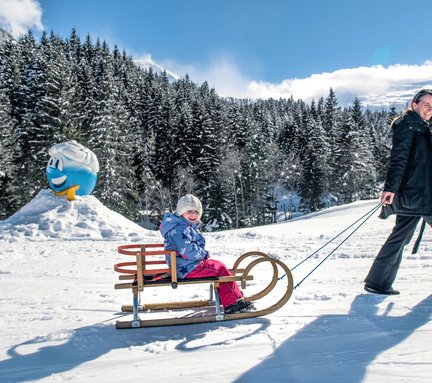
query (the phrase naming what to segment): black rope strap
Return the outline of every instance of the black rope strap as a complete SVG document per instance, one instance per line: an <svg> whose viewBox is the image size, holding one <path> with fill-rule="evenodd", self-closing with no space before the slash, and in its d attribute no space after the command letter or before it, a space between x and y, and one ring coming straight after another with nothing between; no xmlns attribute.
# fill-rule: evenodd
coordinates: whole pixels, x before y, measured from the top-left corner
<svg viewBox="0 0 432 383"><path fill-rule="evenodd" d="M302 264L320 251L326 246L331 243L340 236L354 226L360 222L360 223L343 241L328 254L325 258L304 277L294 288L294 289L298 287L320 266L345 242L377 211L381 206L382 206L380 202L379 204L369 211L346 228L315 251L292 268L291 270L293 270ZM281 279L286 276L284 275L278 279Z"/></svg>

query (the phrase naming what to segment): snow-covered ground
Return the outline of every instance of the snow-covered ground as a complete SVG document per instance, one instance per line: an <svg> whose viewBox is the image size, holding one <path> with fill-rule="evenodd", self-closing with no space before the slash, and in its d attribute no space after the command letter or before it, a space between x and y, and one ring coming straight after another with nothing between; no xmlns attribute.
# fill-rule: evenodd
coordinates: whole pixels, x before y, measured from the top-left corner
<svg viewBox="0 0 432 383"><path fill-rule="evenodd" d="M121 304L131 304L130 290L113 290L119 275L113 271L114 263L131 260L117 253L117 245L129 243L152 243L161 241L160 233L145 230L108 209L93 197L82 197L70 203L44 190L22 210L0 224L0 382L158 382L162 381L192 382L432 382L432 294L432 242L427 228L418 255L410 255L411 245L407 249L395 285L401 292L400 296L377 296L364 293L362 282L377 251L391 229L394 220L380 221L376 214L295 290L289 302L282 308L269 316L246 320L182 326L121 330L115 328L116 320L131 318L120 312ZM247 251L260 250L280 259L292 268L334 236L376 206L379 201L373 200L338 207L276 225L206 234L208 248L213 256L231 265L238 256ZM192 288L188 286L155 288L148 299L173 300L176 295L192 299L201 294L207 295L206 286ZM292 272L296 284L339 243L336 239L335 245L327 247Z"/></svg>

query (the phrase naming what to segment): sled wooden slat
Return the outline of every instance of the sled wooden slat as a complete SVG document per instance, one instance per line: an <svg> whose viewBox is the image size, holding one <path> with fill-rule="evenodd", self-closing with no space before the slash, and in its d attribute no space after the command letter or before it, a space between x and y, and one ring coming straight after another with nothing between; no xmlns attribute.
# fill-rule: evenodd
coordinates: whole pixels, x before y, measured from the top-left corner
<svg viewBox="0 0 432 383"><path fill-rule="evenodd" d="M171 302L149 303L138 306L139 311L154 310L170 310L200 307L211 306L209 305L214 305L214 301L204 300L197 300L193 301L187 301ZM133 305L122 305L121 310L123 312L133 312Z"/></svg>
<svg viewBox="0 0 432 383"><path fill-rule="evenodd" d="M119 253L136 257L134 262L124 262L114 265L114 269L121 274L118 280L133 280L133 282L117 283L114 289L131 289L133 296L133 305L122 305L122 312L133 314L133 321L118 321L115 326L119 329L177 325L252 318L270 314L283 306L291 297L293 290L293 277L288 267L281 261L270 257L265 253L254 251L243 254L235 262L231 270L232 276L215 277L192 279L177 279L176 272L176 251L156 250L163 249L164 244L146 244L142 245L127 245L119 246ZM262 263L269 263L273 271L270 281L262 290L244 298L255 302L267 295L274 289L280 279L278 273L280 268L283 272L286 279L285 290L282 297L275 303L267 308L230 314L225 314L218 304L218 297L215 289L223 282L240 282L242 289L246 289L247 282L254 280L252 273L253 268ZM151 287L169 286L176 288L181 285L210 284L210 300L180 301L153 303L140 303L140 293ZM176 311L190 309L207 307L204 314L202 312L185 314L179 317L152 319L141 319L137 313L157 312L159 310L170 310L169 314L176 315ZM163 256L170 257L170 266L166 265L166 260L155 260L150 258ZM256 258L240 269L239 265L246 260L249 261L251 256ZM154 268L165 264L166 268ZM154 280L149 280L148 276L154 276ZM216 301L212 298L215 291Z"/></svg>
<svg viewBox="0 0 432 383"><path fill-rule="evenodd" d="M197 279L179 280L177 282L178 285L184 285L208 283L212 282L212 281L220 283L221 282L244 281L249 281L253 280L253 275L249 275L244 277L232 276L226 276L212 279L208 278L204 279L200 279L196 278ZM143 284L144 287L149 286L155 287L162 286L170 286L172 282L170 281L159 280L155 281L144 281ZM131 283L120 283L115 285L115 289L131 288L135 286Z"/></svg>

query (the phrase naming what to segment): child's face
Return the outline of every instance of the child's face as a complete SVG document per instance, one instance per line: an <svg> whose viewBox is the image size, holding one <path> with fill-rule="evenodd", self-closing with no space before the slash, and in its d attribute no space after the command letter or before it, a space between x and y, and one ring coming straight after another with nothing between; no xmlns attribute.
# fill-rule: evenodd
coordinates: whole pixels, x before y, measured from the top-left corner
<svg viewBox="0 0 432 383"><path fill-rule="evenodd" d="M199 222L200 218L200 214L198 211L194 210L189 210L182 214L183 219L184 218L191 223L194 223Z"/></svg>

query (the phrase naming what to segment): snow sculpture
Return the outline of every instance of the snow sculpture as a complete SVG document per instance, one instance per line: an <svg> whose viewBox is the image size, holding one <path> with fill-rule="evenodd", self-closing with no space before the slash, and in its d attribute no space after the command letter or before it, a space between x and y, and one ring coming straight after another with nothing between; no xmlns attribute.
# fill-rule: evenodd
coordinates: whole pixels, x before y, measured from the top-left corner
<svg viewBox="0 0 432 383"><path fill-rule="evenodd" d="M66 195L68 201L74 200L76 195L82 196L91 194L96 184L99 165L96 155L89 149L73 140L67 142L56 144L49 149L50 158L46 169L46 173L51 190L58 196L62 196Z"/></svg>

